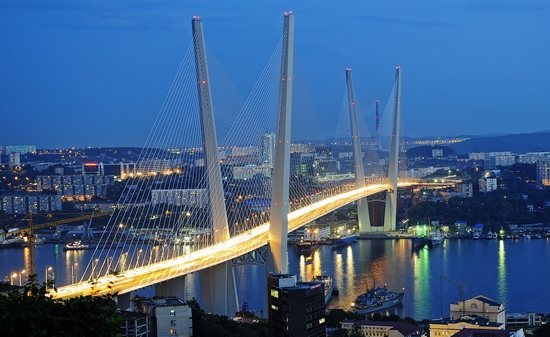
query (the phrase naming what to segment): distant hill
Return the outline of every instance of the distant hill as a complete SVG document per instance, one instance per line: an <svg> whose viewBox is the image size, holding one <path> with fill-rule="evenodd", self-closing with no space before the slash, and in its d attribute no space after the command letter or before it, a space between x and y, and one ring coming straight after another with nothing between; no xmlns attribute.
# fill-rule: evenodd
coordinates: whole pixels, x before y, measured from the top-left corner
<svg viewBox="0 0 550 337"><path fill-rule="evenodd" d="M483 137L473 138L463 142L451 145L449 146L459 154L464 154L472 152L486 152L509 151L516 153L537 152L550 151L550 132L544 130L544 132L507 135L488 137L487 136Z"/></svg>

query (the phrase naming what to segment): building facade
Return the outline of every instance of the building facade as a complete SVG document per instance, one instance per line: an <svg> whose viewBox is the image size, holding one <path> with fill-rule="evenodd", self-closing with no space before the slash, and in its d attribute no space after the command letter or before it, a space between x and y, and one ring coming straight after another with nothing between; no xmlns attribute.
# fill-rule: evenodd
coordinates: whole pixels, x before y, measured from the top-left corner
<svg viewBox="0 0 550 337"><path fill-rule="evenodd" d="M151 191L151 203L154 205L158 205L162 203L165 203L169 205L181 206L198 207L206 207L208 204L208 194L206 189L155 189Z"/></svg>
<svg viewBox="0 0 550 337"><path fill-rule="evenodd" d="M324 337L326 333L325 330L325 313L324 290L324 283L320 282L297 282L296 275L286 274L270 274L267 279L268 283L268 292L269 330L270 336L311 336Z"/></svg>
<svg viewBox="0 0 550 337"><path fill-rule="evenodd" d="M537 160L536 164L537 178L537 183L539 183L543 185L544 186L550 186L550 157L544 157L546 158L541 158Z"/></svg>
<svg viewBox="0 0 550 337"><path fill-rule="evenodd" d="M153 315L152 336L160 336L188 337L193 336L192 315L192 311L191 307L178 298L156 298L142 301L141 309L145 314Z"/></svg>
<svg viewBox="0 0 550 337"><path fill-rule="evenodd" d="M474 297L463 301L461 301L450 304L450 319L459 319L464 316L472 316L472 315L484 318L489 320L489 322L496 322L502 325L502 329L505 327L506 319L506 311L504 303L499 303L483 295L478 295Z"/></svg>
<svg viewBox="0 0 550 337"><path fill-rule="evenodd" d="M342 328L350 335L353 333L358 333L366 337L400 337L427 336L426 332L421 327L405 322L390 322L382 321L360 320L342 320Z"/></svg>
<svg viewBox="0 0 550 337"><path fill-rule="evenodd" d="M483 193L494 191L498 189L498 178L494 177L490 177L492 178L483 178L479 179L479 190L482 194Z"/></svg>
<svg viewBox="0 0 550 337"><path fill-rule="evenodd" d="M58 211L62 210L62 199L60 195L46 195L30 193L23 194L9 194L0 196L0 209L7 214L27 214L31 212L45 212Z"/></svg>

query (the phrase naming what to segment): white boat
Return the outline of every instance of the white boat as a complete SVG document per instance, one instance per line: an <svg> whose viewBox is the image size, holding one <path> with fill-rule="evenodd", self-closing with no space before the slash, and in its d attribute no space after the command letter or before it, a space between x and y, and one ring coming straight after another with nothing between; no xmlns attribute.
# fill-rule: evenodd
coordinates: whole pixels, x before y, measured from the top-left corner
<svg viewBox="0 0 550 337"><path fill-rule="evenodd" d="M479 232L474 232L472 238L473 240L477 240L480 239L480 235L481 236Z"/></svg>
<svg viewBox="0 0 550 337"><path fill-rule="evenodd" d="M83 250L95 249L96 247L96 245L85 244L81 242L83 241L78 240L76 241L70 242L63 247L63 251Z"/></svg>
<svg viewBox="0 0 550 337"><path fill-rule="evenodd" d="M333 282L331 277L327 275L316 275L318 276L314 276L313 281L316 282L323 282L324 284L325 303L325 307L327 305L330 300L332 296L333 290Z"/></svg>
<svg viewBox="0 0 550 337"><path fill-rule="evenodd" d="M487 239L493 239L493 234L491 230L490 229L486 236Z"/></svg>
<svg viewBox="0 0 550 337"><path fill-rule="evenodd" d="M46 238L40 238L36 235L32 240L35 245L38 245L43 244L46 242ZM22 247L29 247L30 245L30 241L31 241L29 237L24 237L24 241L20 243Z"/></svg>
<svg viewBox="0 0 550 337"><path fill-rule="evenodd" d="M443 243L445 239L445 237L441 230L434 230L430 232L428 239L428 243L431 247L432 246L438 245Z"/></svg>

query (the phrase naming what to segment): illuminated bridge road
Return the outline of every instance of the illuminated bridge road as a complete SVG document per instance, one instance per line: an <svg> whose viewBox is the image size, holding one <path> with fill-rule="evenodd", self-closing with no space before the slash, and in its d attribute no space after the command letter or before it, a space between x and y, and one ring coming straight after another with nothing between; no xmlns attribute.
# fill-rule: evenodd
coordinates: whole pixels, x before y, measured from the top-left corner
<svg viewBox="0 0 550 337"><path fill-rule="evenodd" d="M125 271L118 275L111 275L99 277L93 285L88 282L82 282L60 287L51 295L57 298L66 298L86 295L123 294L207 268L226 262L266 245L268 242L269 222L231 238L227 241L204 248L179 257ZM372 185L346 192L323 200L289 213L288 218L288 232L293 231L318 218L352 202L377 193L387 190L388 185ZM408 183L400 183L400 187L412 185Z"/></svg>

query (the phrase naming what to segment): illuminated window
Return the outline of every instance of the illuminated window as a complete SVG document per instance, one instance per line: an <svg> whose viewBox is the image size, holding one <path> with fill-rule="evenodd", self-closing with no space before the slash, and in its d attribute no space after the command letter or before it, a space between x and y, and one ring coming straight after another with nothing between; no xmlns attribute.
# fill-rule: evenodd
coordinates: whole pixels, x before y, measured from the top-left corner
<svg viewBox="0 0 550 337"><path fill-rule="evenodd" d="M278 307L274 305L273 305L270 307L274 310L277 310L278 312Z"/></svg>
<svg viewBox="0 0 550 337"><path fill-rule="evenodd" d="M275 289L271 289L270 293L272 297L277 298L279 298L279 292Z"/></svg>
<svg viewBox="0 0 550 337"><path fill-rule="evenodd" d="M170 316L175 316L176 315L175 310L171 310L170 312Z"/></svg>
<svg viewBox="0 0 550 337"><path fill-rule="evenodd" d="M171 334L169 335L176 335L177 334L177 330L175 329L170 329L169 333Z"/></svg>
<svg viewBox="0 0 550 337"><path fill-rule="evenodd" d="M325 318L324 317L319 320L319 324L323 324L325 322Z"/></svg>

